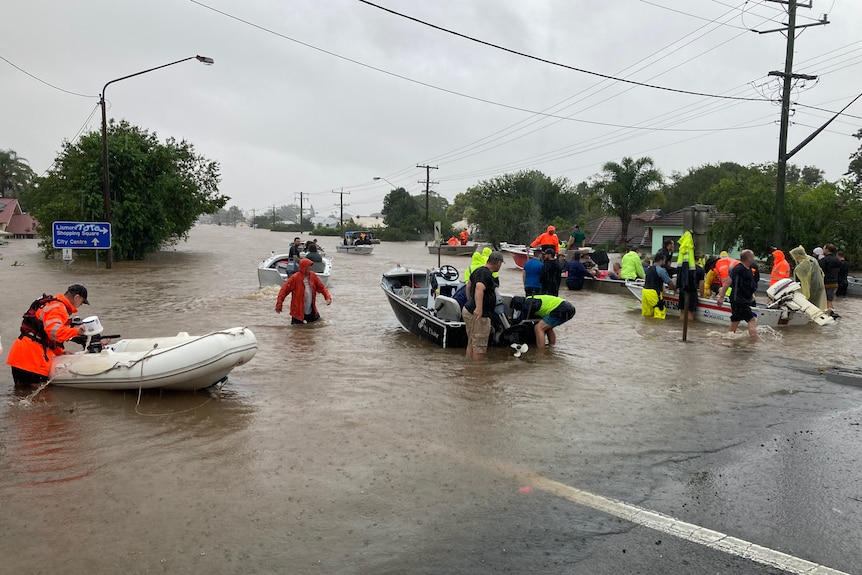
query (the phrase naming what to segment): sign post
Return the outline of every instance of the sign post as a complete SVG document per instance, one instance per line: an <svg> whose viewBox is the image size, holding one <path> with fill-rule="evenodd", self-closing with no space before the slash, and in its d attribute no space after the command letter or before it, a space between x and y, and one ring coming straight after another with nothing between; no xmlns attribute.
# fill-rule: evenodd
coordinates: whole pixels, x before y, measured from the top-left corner
<svg viewBox="0 0 862 575"><path fill-rule="evenodd" d="M70 265L73 259L73 249L111 250L111 224L104 222L82 222L54 221L52 228L53 248L62 250L62 259Z"/></svg>

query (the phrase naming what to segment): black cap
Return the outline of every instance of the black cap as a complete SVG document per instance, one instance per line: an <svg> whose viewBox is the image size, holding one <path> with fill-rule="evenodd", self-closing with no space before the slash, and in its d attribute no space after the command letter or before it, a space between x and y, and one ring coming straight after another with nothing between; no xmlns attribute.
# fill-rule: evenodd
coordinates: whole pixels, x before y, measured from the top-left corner
<svg viewBox="0 0 862 575"><path fill-rule="evenodd" d="M555 255L556 253L554 249L549 247L550 248L546 248L542 251L546 254Z"/></svg>
<svg viewBox="0 0 862 575"><path fill-rule="evenodd" d="M79 295L83 298L83 304L89 305L88 298L88 293L87 289L83 286L79 284L73 284L67 289L67 293Z"/></svg>

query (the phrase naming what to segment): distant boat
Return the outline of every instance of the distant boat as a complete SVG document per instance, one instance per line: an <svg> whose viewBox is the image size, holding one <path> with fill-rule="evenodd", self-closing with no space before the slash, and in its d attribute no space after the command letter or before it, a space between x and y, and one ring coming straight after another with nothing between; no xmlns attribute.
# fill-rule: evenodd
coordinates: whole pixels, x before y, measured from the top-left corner
<svg viewBox="0 0 862 575"><path fill-rule="evenodd" d="M427 246L430 254L438 255L436 254L451 256L471 256L476 250L477 244L473 244L459 245L461 244L454 245L444 244Z"/></svg>
<svg viewBox="0 0 862 575"><path fill-rule="evenodd" d="M278 254L273 252L271 256L258 265L259 287L274 286L280 287L289 276L298 271L298 263L291 257L287 254ZM316 262L312 264L311 271L315 272L323 284L327 285L331 274L332 266L332 257L324 257L322 262Z"/></svg>

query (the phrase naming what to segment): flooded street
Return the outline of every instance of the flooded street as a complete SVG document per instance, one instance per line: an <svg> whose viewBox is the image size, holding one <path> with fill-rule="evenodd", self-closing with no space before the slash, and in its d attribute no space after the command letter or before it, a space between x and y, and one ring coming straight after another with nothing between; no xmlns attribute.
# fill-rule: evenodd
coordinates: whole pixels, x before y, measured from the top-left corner
<svg viewBox="0 0 862 575"><path fill-rule="evenodd" d="M0 554L8 573L291 573L295 574L506 573L793 573L791 561L764 566L736 547L723 552L623 517L626 503L846 573L862 573L862 378L842 376L834 367L861 374L862 299L835 301L843 317L835 326L790 328L752 342L744 335L730 339L719 326L690 325L685 344L679 319L644 320L634 297L562 290L578 310L575 318L558 329L558 346L515 359L508 350L490 350L486 363L465 363L462 350L440 350L401 329L379 285L381 273L397 264L424 269L437 263L421 243L382 243L368 257L335 253L336 238L318 238L334 261L329 288L334 304L320 307L322 323L291 327L289 315L273 313L277 288L259 289L255 266L273 250L285 250L294 235L204 225L192 230L190 240L142 262L118 262L110 272L81 259L71 264L41 258L34 240L15 240L0 249L0 334L4 348L0 380ZM58 293L74 282L86 285L91 303L80 315L98 315L107 333L144 337L207 332L235 326L251 327L260 343L256 358L233 371L222 393L107 392L48 387L31 402L14 394L5 355L17 334L22 312L43 292ZM499 275L504 292L523 293L520 273L508 258ZM583 492L617 502L607 508L588 503ZM442 258L463 271L469 258Z"/></svg>

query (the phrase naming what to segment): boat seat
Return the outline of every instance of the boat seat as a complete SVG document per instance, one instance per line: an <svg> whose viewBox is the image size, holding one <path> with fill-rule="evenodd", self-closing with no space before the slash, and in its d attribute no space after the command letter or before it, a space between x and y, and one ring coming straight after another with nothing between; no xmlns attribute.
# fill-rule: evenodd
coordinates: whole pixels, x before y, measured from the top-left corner
<svg viewBox="0 0 862 575"><path fill-rule="evenodd" d="M446 296L438 295L435 299L434 307L437 317L446 321L462 321L460 304L455 299Z"/></svg>
<svg viewBox="0 0 862 575"><path fill-rule="evenodd" d="M316 273L321 273L325 272L326 268L326 266L325 262L314 262L311 267L310 270Z"/></svg>

